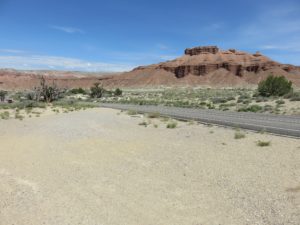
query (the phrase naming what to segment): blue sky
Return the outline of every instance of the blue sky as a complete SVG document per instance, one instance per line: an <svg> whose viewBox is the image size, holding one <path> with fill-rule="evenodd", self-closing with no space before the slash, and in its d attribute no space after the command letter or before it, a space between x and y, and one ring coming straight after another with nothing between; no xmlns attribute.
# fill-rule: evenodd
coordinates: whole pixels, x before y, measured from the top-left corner
<svg viewBox="0 0 300 225"><path fill-rule="evenodd" d="M205 45L217 45L223 49L234 48L251 52L260 51L279 62L300 65L300 1L287 0L283 1L259 0L244 1L230 0L203 0L109 0L0 0L0 67L23 69L47 69L97 71L122 71L129 70L136 66L155 63L175 58L183 54L184 48Z"/></svg>

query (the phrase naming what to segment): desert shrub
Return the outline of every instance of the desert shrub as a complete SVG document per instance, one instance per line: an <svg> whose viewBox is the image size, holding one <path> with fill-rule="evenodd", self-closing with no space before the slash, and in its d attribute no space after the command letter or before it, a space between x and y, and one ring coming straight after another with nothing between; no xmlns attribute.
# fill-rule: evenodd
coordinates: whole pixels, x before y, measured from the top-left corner
<svg viewBox="0 0 300 225"><path fill-rule="evenodd" d="M289 96L288 96L290 99L290 101L300 101L300 92L293 92L292 94L291 92Z"/></svg>
<svg viewBox="0 0 300 225"><path fill-rule="evenodd" d="M258 141L257 144L257 146L262 147L266 147L271 145L271 142L269 141Z"/></svg>
<svg viewBox="0 0 300 225"><path fill-rule="evenodd" d="M4 101L6 96L8 92L6 91L0 90L0 101L3 102Z"/></svg>
<svg viewBox="0 0 300 225"><path fill-rule="evenodd" d="M245 101L250 99L251 97L251 96L247 94L243 94L239 96L237 101L238 103L245 102Z"/></svg>
<svg viewBox="0 0 300 225"><path fill-rule="evenodd" d="M297 97L297 96L293 97L289 100L292 101L300 101L300 96Z"/></svg>
<svg viewBox="0 0 300 225"><path fill-rule="evenodd" d="M20 116L19 111L16 111L15 115L15 119L23 120L24 118L25 117L21 115Z"/></svg>
<svg viewBox="0 0 300 225"><path fill-rule="evenodd" d="M277 105L281 105L285 104L285 101L283 100L277 100L276 103Z"/></svg>
<svg viewBox="0 0 300 225"><path fill-rule="evenodd" d="M258 112L262 110L263 108L262 106L256 105L252 105L248 107L241 108L237 111L241 112Z"/></svg>
<svg viewBox="0 0 300 225"><path fill-rule="evenodd" d="M145 121L142 122L138 124L141 126L143 126L147 127L148 125L149 124Z"/></svg>
<svg viewBox="0 0 300 225"><path fill-rule="evenodd" d="M63 93L65 91L57 87L57 85L53 82L51 85L47 84L45 78L42 76L40 79L40 86L34 88L34 90L32 93L28 93L27 98L27 99L31 100L40 101L44 101L48 103L52 102L61 98Z"/></svg>
<svg viewBox="0 0 300 225"><path fill-rule="evenodd" d="M105 90L102 86L101 87L99 83L95 83L93 87L90 88L91 93L90 94L91 97L94 98L100 98L102 97L104 92L105 92Z"/></svg>
<svg viewBox="0 0 300 225"><path fill-rule="evenodd" d="M269 112L273 111L273 106L268 104L267 104L263 107L263 111L269 111Z"/></svg>
<svg viewBox="0 0 300 225"><path fill-rule="evenodd" d="M5 120L9 119L10 115L11 114L7 111L0 113L0 118Z"/></svg>
<svg viewBox="0 0 300 225"><path fill-rule="evenodd" d="M139 113L137 111L133 110L128 110L127 113L127 115L137 115Z"/></svg>
<svg viewBox="0 0 300 225"><path fill-rule="evenodd" d="M160 113L156 112L152 113L150 113L146 116L149 118L159 118L160 117Z"/></svg>
<svg viewBox="0 0 300 225"><path fill-rule="evenodd" d="M228 97L227 100L227 101L231 101L235 100L235 97L231 96L232 97Z"/></svg>
<svg viewBox="0 0 300 225"><path fill-rule="evenodd" d="M237 139L241 139L245 138L245 134L238 131L238 132L235 133L234 138Z"/></svg>
<svg viewBox="0 0 300 225"><path fill-rule="evenodd" d="M274 96L282 96L291 92L292 92L292 82L287 80L284 76L276 77L272 75L271 75L265 80L260 82L258 86L258 93L262 96L267 96L265 97Z"/></svg>
<svg viewBox="0 0 300 225"><path fill-rule="evenodd" d="M256 100L254 101L259 102L264 102L268 101L268 98L260 96L256 97Z"/></svg>
<svg viewBox="0 0 300 225"><path fill-rule="evenodd" d="M117 96L121 96L123 92L122 91L122 90L118 88L114 91L114 95Z"/></svg>
<svg viewBox="0 0 300 225"><path fill-rule="evenodd" d="M69 89L69 93L74 94L86 94L86 91L82 88L74 88L70 90Z"/></svg>
<svg viewBox="0 0 300 225"><path fill-rule="evenodd" d="M214 98L211 100L213 104L226 103L228 100L225 98Z"/></svg>
<svg viewBox="0 0 300 225"><path fill-rule="evenodd" d="M166 126L166 128L171 129L173 129L177 127L177 123L175 122L169 122Z"/></svg>

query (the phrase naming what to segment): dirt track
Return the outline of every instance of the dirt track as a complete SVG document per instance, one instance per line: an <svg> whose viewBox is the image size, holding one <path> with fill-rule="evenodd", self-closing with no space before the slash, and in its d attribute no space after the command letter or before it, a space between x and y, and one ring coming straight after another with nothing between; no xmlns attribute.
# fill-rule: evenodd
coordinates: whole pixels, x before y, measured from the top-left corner
<svg viewBox="0 0 300 225"><path fill-rule="evenodd" d="M237 140L233 138L235 130L180 123L177 129L166 129L164 123L157 120L158 128L137 126L144 119L130 117L124 114L118 115L116 110L106 109L95 109L86 111L64 114L43 116L22 121L12 120L0 122L0 225L17 224L55 224L156 225L198 225L289 224L298 225L300 220L300 140L261 134L247 133L245 139ZM258 140L271 141L271 146L262 148L255 145Z"/></svg>

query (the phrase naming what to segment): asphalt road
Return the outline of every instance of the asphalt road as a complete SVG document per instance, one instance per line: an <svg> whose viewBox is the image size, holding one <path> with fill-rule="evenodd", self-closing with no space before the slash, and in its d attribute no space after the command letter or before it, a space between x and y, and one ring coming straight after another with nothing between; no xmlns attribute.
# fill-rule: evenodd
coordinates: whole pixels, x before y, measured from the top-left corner
<svg viewBox="0 0 300 225"><path fill-rule="evenodd" d="M215 124L223 126L235 127L257 131L263 131L271 133L276 134L295 137L300 138L300 116L273 115L267 114L256 113L246 112L235 112L211 110L171 107L161 106L137 105L113 104L108 104L104 103L100 105L101 107L117 109L124 110L132 110L136 111L140 113L160 113L160 115L174 118L178 119L189 120L193 120L205 123L211 124Z"/></svg>

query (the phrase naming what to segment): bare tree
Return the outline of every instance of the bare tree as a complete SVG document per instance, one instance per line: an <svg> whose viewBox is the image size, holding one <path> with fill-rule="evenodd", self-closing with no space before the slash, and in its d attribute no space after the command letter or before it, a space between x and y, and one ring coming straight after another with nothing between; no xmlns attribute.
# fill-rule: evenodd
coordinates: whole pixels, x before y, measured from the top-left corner
<svg viewBox="0 0 300 225"><path fill-rule="evenodd" d="M32 100L40 101L42 100L48 103L52 102L58 99L63 92L63 90L59 89L55 83L53 81L52 85L48 85L46 82L45 78L42 76L40 80L40 85L39 87L35 87L34 92L30 93L28 93L27 97Z"/></svg>
<svg viewBox="0 0 300 225"><path fill-rule="evenodd" d="M7 91L0 90L0 101L3 102L4 101L7 94Z"/></svg>

